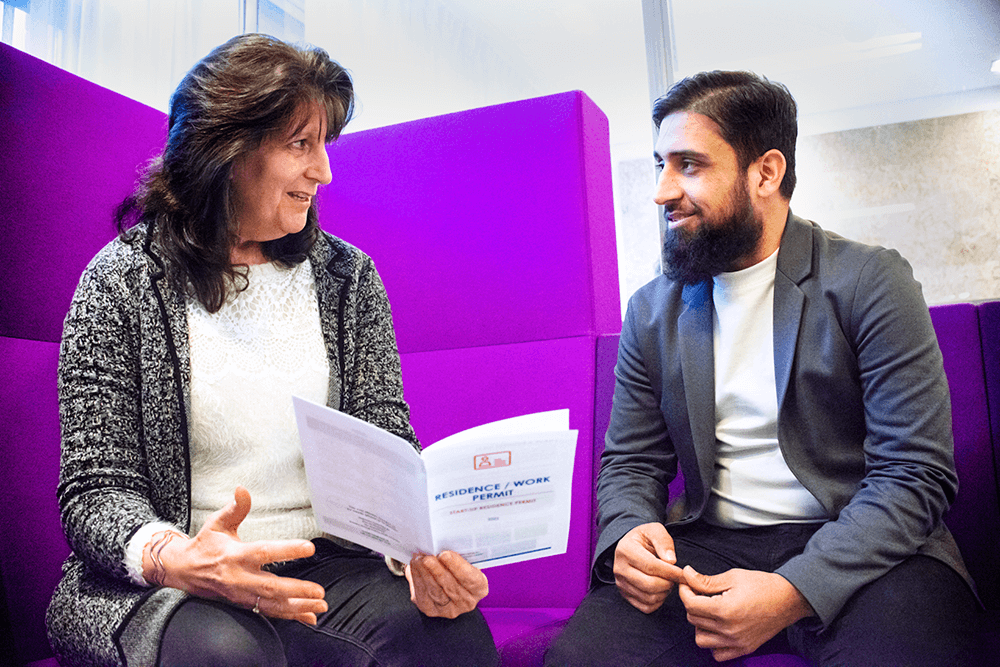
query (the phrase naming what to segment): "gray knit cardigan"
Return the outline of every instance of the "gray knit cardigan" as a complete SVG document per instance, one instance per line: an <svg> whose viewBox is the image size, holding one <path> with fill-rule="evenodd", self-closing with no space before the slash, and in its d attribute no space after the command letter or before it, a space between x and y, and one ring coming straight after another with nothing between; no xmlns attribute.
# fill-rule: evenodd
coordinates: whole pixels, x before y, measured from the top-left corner
<svg viewBox="0 0 1000 667"><path fill-rule="evenodd" d="M59 394L62 448L58 497L64 530L72 550L47 612L49 640L63 667L111 665L154 666L164 624L186 594L171 588L142 588L131 583L123 565L126 544L139 527L157 519L190 529L190 461L189 452L190 364L185 297L164 274L162 255L147 233L137 229L133 241L114 240L93 259L82 276L65 322L59 362ZM404 437L419 449L403 394L399 359L386 292L370 257L345 242L323 232L310 253L330 371L328 405Z"/></svg>

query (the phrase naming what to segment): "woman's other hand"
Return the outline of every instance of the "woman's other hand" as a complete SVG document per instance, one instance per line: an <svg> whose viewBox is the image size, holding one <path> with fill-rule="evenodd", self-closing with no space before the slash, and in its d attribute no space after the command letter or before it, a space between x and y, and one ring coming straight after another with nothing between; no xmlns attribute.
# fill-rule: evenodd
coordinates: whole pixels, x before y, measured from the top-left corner
<svg viewBox="0 0 1000 667"><path fill-rule="evenodd" d="M194 538L179 537L162 544L154 558L151 552L157 547L147 548L143 555L144 577L204 598L222 600L272 617L296 620L311 624L316 624L316 615L327 610L324 588L317 583L279 576L261 569L264 564L312 556L316 549L310 541L280 540L244 543L237 537L237 529L250 511L251 501L249 492L241 486L236 489L234 503L214 513Z"/></svg>
<svg viewBox="0 0 1000 667"><path fill-rule="evenodd" d="M488 594L488 582L486 576L477 568L453 551L444 551L437 556L423 555L416 555L406 567L405 574L410 586L411 599L421 612L428 616L454 618L476 608L478 602Z"/></svg>

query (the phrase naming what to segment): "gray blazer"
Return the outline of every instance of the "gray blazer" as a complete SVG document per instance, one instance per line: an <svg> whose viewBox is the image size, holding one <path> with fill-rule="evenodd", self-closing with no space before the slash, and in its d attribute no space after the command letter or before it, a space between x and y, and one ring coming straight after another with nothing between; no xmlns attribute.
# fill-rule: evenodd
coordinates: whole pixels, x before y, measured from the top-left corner
<svg viewBox="0 0 1000 667"><path fill-rule="evenodd" d="M62 445L58 496L63 527L72 550L46 616L50 642L62 665L152 665L155 660L163 625L184 594L176 589L139 587L130 582L123 566L125 545L140 525L163 519L188 530L190 522L190 465L188 431L190 364L184 294L164 276L162 254L148 236L135 229L133 242L113 241L94 258L82 276L65 322L59 364L59 392ZM403 396L399 359L387 296L371 259L355 247L323 233L310 252L330 373L328 404L407 439L419 448Z"/></svg>
<svg viewBox="0 0 1000 667"><path fill-rule="evenodd" d="M809 541L804 552L776 570L804 594L825 627L854 592L913 554L925 554L946 562L972 584L953 539L941 519L956 494L949 391L928 309L908 263L895 251L851 242L789 213L779 250L774 292L774 351L779 445L790 470L826 509L829 519ZM712 283L683 287L661 276L640 289L630 301L620 341L613 408L598 483L599 527L593 577L611 584L611 560L617 540L634 527L648 522L685 523L701 517L713 481L715 444ZM685 492L668 506L668 483L676 476L679 465L685 479Z"/></svg>

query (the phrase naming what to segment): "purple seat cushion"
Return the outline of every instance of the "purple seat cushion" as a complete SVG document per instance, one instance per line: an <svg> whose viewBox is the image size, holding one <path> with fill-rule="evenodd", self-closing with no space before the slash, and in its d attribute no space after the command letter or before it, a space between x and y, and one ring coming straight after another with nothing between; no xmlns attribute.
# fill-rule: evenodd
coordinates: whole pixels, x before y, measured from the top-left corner
<svg viewBox="0 0 1000 667"><path fill-rule="evenodd" d="M531 667L542 664L544 652L572 614L575 608L493 608L483 607L483 613L489 625L501 656L503 667Z"/></svg>
<svg viewBox="0 0 1000 667"><path fill-rule="evenodd" d="M987 398L993 443L994 465L995 476L1000 481L1000 301L993 301L978 305L980 330L987 391ZM1000 567L997 566L998 576L1000 576Z"/></svg>
<svg viewBox="0 0 1000 667"><path fill-rule="evenodd" d="M0 337L0 367L5 368L5 379L0 384L0 404L5 407L0 427L0 572L8 604L13 641L12 654L22 663L51 656L45 634L44 613L60 573L60 565L69 553L61 528L55 492L59 465L59 436L56 379L58 344Z"/></svg>
<svg viewBox="0 0 1000 667"><path fill-rule="evenodd" d="M997 559L1000 548L1000 511L984 379L983 348L980 339L979 309L971 304L953 304L933 307L930 310L942 353L951 396L955 450L955 462L960 484L957 498L946 516L946 521L960 548L968 568L976 582L981 599L989 608L1000 609L1000 564Z"/></svg>

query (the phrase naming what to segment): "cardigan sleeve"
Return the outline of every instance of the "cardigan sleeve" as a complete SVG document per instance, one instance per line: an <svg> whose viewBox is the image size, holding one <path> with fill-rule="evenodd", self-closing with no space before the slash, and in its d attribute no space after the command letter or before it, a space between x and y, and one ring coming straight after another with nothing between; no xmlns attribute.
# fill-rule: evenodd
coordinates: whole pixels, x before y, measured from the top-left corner
<svg viewBox="0 0 1000 667"><path fill-rule="evenodd" d="M117 240L97 255L82 275L65 321L59 361L58 382L61 437L61 464L57 492L64 532L74 553L92 569L114 578L130 580L125 565L125 548L130 538L139 527L158 519L150 502L148 472L140 442L141 435L140 396L141 388L138 350L138 323L129 305L135 297L126 286L122 256L129 251Z"/></svg>
<svg viewBox="0 0 1000 667"><path fill-rule="evenodd" d="M385 288L372 260L360 251L353 288L344 303L343 332L344 340L344 412L373 424L410 442L419 451L420 445L410 423L410 411L404 398L400 359L393 326L391 310Z"/></svg>

